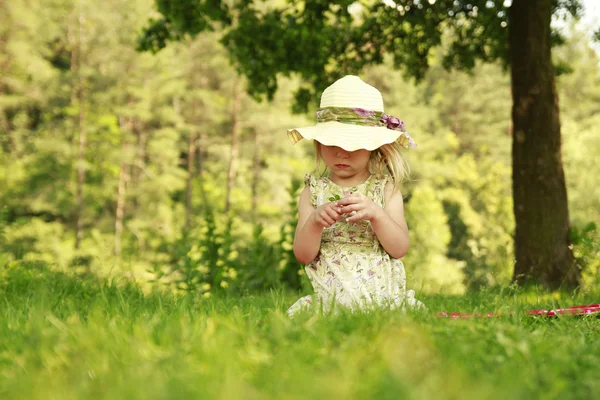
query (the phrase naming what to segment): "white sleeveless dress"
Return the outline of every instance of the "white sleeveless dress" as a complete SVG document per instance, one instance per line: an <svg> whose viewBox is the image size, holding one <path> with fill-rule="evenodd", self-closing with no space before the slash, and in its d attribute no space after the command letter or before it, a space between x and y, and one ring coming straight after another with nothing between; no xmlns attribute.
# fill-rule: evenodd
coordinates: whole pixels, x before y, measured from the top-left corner
<svg viewBox="0 0 600 400"><path fill-rule="evenodd" d="M369 221L358 221L354 224L342 220L323 230L320 250L316 258L304 268L313 286L314 294L300 298L286 311L291 316L301 310L315 306L315 310L331 311L334 305L346 307L350 309L365 309L373 307L412 307L425 308L423 304L414 298L414 291L406 289L406 275L402 260L393 258L384 250L376 236ZM380 206L384 208L384 189L389 177L376 177L372 174L364 183L350 187L341 187L326 177L317 178L311 174L306 174L304 184L310 188L311 203L315 208L330 201L329 198L337 194L342 198L347 191L363 193Z"/></svg>

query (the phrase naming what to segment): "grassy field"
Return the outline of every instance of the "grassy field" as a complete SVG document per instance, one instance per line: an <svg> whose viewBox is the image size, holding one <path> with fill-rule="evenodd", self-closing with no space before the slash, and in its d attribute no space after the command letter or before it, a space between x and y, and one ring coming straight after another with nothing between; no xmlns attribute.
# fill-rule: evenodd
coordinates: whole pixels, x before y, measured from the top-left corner
<svg viewBox="0 0 600 400"><path fill-rule="evenodd" d="M383 311L369 314L340 314L334 317L303 315L290 321L284 311L297 295L277 293L239 298L204 299L198 296L178 297L164 293L144 294L136 287L78 278L31 266L25 269L0 269L0 399L266 399L328 398L333 399L592 399L600 392L600 318L537 319L524 316L525 309L600 302L600 294L565 294L517 293L511 290L478 293L459 297L438 296L422 298L430 310L422 314ZM435 318L436 310L461 311L497 311L517 314L491 319L452 320Z"/></svg>

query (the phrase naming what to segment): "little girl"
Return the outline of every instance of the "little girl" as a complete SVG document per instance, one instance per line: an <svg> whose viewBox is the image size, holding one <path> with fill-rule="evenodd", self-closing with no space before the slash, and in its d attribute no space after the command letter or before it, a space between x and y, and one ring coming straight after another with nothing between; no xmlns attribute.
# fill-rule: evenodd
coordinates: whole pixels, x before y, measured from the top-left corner
<svg viewBox="0 0 600 400"><path fill-rule="evenodd" d="M300 262L307 265L305 269L314 289L315 295L302 297L287 310L291 317L299 311L314 305L329 313L335 305L355 309L366 309L372 307L425 306L414 298L414 291L406 291L406 275L401 259L409 248L409 236L403 210L403 200L397 186L408 174L400 150L416 146L400 120L384 113L383 100L379 91L355 76L347 76L330 85L322 95L316 126L288 130L288 135L294 144L303 138L314 139L317 158L317 169L322 159L330 173L328 177L309 174L305 176L305 187L299 198L299 218L294 241L294 254Z"/></svg>

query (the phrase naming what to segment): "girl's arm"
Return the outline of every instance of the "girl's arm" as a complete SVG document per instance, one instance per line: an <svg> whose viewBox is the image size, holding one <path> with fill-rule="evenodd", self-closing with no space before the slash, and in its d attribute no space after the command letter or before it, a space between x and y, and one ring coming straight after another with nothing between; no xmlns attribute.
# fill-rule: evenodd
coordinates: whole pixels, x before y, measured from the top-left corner
<svg viewBox="0 0 600 400"><path fill-rule="evenodd" d="M385 209L379 206L366 196L360 193L349 194L337 202L342 206L341 213L350 213L355 210L357 212L345 220L352 223L359 220L369 220L374 231L379 241L388 254L394 258L402 258L406 253L409 246L409 237L407 225L404 216L402 196L400 193L393 193L393 187L392 183L387 183L384 190L385 202Z"/></svg>
<svg viewBox="0 0 600 400"><path fill-rule="evenodd" d="M379 240L383 247L390 256L394 258L401 258L407 253L410 241L409 237L408 228L405 220L402 195L399 192L393 193L393 184L389 183L385 185L384 195L386 199L385 208L377 207L378 211L371 220L371 225Z"/></svg>
<svg viewBox="0 0 600 400"><path fill-rule="evenodd" d="M334 203L327 203L315 209L311 204L310 199L310 190L308 186L301 192L298 204L298 208L299 218L295 233L293 249L294 254L299 261L304 264L308 264L313 261L319 252L322 232L324 228L332 225L341 219L341 217Z"/></svg>

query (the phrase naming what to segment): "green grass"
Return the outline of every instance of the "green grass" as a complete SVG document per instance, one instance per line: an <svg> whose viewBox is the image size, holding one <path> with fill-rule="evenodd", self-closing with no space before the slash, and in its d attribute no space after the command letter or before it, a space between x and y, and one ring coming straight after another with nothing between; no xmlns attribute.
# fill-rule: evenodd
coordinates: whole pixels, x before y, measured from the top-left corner
<svg viewBox="0 0 600 400"><path fill-rule="evenodd" d="M522 314L525 309L600 302L600 295L518 293L509 289L457 297L442 296L422 297L430 309L423 314L384 311L367 314L341 313L334 317L302 315L291 321L284 312L296 296L277 292L240 298L203 299L198 296L175 296L164 293L143 294L136 286L116 285L90 278L78 278L32 266L0 271L0 399L180 399L184 398L221 399L288 399L311 398L344 399L576 399L595 398L600 391L600 318L533 319ZM490 319L452 320L435 318L435 310L516 312L515 316Z"/></svg>

